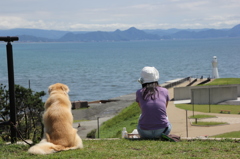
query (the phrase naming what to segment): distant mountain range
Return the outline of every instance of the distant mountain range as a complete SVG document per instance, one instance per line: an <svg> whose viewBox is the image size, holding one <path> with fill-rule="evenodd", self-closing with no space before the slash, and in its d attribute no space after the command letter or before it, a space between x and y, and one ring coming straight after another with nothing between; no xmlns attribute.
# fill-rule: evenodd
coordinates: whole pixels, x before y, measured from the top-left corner
<svg viewBox="0 0 240 159"><path fill-rule="evenodd" d="M87 32L85 31L74 32L64 31L51 30L31 29L18 29L4 30L0 30L0 36L18 36L20 42L91 42L114 41L134 41L153 40L176 39L196 39L219 38L223 38L240 37L240 24L239 24L230 29L170 29L164 30L160 29L152 30L140 30L136 28L132 27L126 30L122 31L118 29L118 30L112 32L98 31Z"/></svg>

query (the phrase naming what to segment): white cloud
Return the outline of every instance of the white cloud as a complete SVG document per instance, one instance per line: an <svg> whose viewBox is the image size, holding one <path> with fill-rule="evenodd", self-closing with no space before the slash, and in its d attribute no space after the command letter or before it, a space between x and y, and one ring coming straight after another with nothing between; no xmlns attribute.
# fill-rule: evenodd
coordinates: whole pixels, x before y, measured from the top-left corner
<svg viewBox="0 0 240 159"><path fill-rule="evenodd" d="M23 19L19 17L7 16L0 16L0 22L1 20L0 27L0 28L4 29L8 29L21 27L25 25L26 23L27 22Z"/></svg>
<svg viewBox="0 0 240 159"><path fill-rule="evenodd" d="M104 0L100 1L93 0L89 1L77 0L66 1L60 0L11 0L9 1L2 1L0 8L0 29L21 28L38 28L45 29L68 30L107 30L126 29L133 26L142 29L156 29L179 28L206 28L210 27L217 28L230 28L240 23L240 0L161 0L163 1L156 0L146 1L148 0L129 1L125 0L117 1Z"/></svg>

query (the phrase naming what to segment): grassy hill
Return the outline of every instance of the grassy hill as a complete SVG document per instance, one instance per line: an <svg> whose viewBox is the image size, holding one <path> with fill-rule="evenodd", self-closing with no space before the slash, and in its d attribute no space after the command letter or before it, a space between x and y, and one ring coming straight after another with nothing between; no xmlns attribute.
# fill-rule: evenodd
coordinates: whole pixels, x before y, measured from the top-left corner
<svg viewBox="0 0 240 159"><path fill-rule="evenodd" d="M135 101L133 104L129 106L124 109L117 115L111 119L105 122L101 125L99 133L100 138L121 138L121 134L123 127L127 127L126 128L129 133L133 131L133 130L137 128L138 120L140 113L140 109L137 103Z"/></svg>

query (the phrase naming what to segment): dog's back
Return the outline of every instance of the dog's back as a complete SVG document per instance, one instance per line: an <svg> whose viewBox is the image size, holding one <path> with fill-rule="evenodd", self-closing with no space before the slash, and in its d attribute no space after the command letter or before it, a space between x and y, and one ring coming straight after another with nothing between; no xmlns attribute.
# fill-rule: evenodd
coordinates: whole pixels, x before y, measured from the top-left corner
<svg viewBox="0 0 240 159"><path fill-rule="evenodd" d="M74 136L77 132L77 130L72 127L73 121L73 117L70 110L67 107L63 106L58 106L62 104L58 102L54 102L46 111L43 115L43 121L45 128L45 133L48 135L47 140L47 141L58 145L59 144L64 146L69 147L73 146Z"/></svg>

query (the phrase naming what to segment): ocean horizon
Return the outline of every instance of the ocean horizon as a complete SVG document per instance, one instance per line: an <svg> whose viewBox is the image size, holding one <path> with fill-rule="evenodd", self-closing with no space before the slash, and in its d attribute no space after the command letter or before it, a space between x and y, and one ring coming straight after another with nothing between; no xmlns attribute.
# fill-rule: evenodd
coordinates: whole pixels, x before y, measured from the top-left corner
<svg viewBox="0 0 240 159"><path fill-rule="evenodd" d="M205 78L212 77L212 60L213 56L217 56L218 62L218 69L220 78L240 78L240 67L239 63L240 55L240 38L227 38L223 39L210 39L188 40L173 40L151 41L108 42L71 43L26 43L12 42L13 48L15 83L24 87L28 88L30 83L30 87L34 92L43 91L47 92L49 85L56 83L65 83L70 89L69 95L71 101L86 101L105 100L128 94L135 93L141 86L137 81L140 75L141 69L145 66L154 66L160 71L160 78L159 83L164 83L167 81L180 78L191 77L199 78L202 76ZM8 86L7 60L6 57L6 43L0 43L0 83ZM47 100L48 95L43 97L43 101Z"/></svg>

